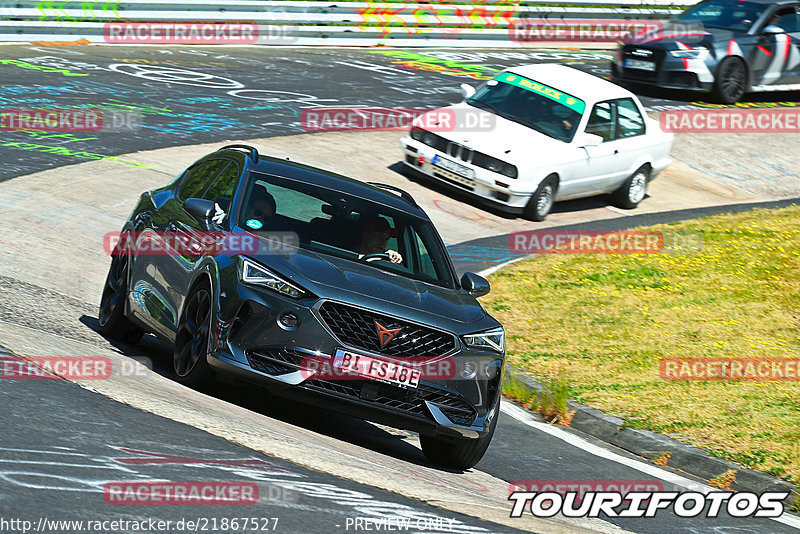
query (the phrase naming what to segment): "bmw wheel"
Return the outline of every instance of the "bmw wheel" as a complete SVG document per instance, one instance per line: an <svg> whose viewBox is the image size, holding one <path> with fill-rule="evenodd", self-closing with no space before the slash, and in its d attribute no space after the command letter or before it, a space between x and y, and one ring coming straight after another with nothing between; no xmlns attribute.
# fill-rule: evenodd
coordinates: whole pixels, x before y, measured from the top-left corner
<svg viewBox="0 0 800 534"><path fill-rule="evenodd" d="M125 315L125 302L128 292L128 277L130 258L127 254L120 253L112 256L112 260L103 290L98 316L99 332L106 337L133 344L138 342L144 334L142 330L131 322Z"/></svg>
<svg viewBox="0 0 800 534"><path fill-rule="evenodd" d="M626 209L632 209L637 207L640 202L645 198L649 175L649 171L648 167L644 166L640 168L630 177L623 184L615 193L615 204L620 207Z"/></svg>
<svg viewBox="0 0 800 534"><path fill-rule="evenodd" d="M179 321L174 350L174 369L178 382L191 386L199 386L210 381L214 374L207 361L212 320L212 302L210 288L206 285L201 285L193 290L187 299Z"/></svg>
<svg viewBox="0 0 800 534"><path fill-rule="evenodd" d="M713 96L718 102L726 104L732 104L738 102L744 94L747 86L747 70L743 61L736 57L728 57L720 64L714 85L713 92Z"/></svg>
<svg viewBox="0 0 800 534"><path fill-rule="evenodd" d="M542 181L537 190L530 199L524 211L524 216L529 219L535 221L543 221L551 210L553 205L555 196L557 183L555 178L551 176Z"/></svg>

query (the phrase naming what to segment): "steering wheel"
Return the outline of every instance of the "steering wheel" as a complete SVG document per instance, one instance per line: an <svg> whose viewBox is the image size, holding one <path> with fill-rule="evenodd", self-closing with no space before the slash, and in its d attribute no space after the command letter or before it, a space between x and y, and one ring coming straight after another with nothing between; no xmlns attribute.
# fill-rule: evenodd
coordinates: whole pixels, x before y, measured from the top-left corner
<svg viewBox="0 0 800 534"><path fill-rule="evenodd" d="M367 254L361 257L360 260L366 262L379 259L382 260L391 261L388 253L370 253L372 254Z"/></svg>

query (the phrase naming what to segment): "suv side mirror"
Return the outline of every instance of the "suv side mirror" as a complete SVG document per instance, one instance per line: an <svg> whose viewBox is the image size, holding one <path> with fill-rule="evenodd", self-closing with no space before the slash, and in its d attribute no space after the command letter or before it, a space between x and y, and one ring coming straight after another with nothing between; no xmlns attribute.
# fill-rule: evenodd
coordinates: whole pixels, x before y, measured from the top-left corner
<svg viewBox="0 0 800 534"><path fill-rule="evenodd" d="M782 34L786 33L784 29L776 25L766 25L761 31L762 34L769 35L773 35Z"/></svg>
<svg viewBox="0 0 800 534"><path fill-rule="evenodd" d="M475 88L465 83L461 83L460 87L464 95L464 100L468 99L473 96L476 92Z"/></svg>
<svg viewBox="0 0 800 534"><path fill-rule="evenodd" d="M196 198L188 198L184 203L184 208L188 213L201 222L207 222L211 220L215 213L215 203L209 200Z"/></svg>
<svg viewBox="0 0 800 534"><path fill-rule="evenodd" d="M599 146L605 141L601 136L594 134L588 133L584 133L578 136L576 141L578 146L581 147Z"/></svg>
<svg viewBox="0 0 800 534"><path fill-rule="evenodd" d="M468 292L471 296L476 297L484 296L490 292L490 284L486 279L472 272L465 272L460 281L462 288Z"/></svg>

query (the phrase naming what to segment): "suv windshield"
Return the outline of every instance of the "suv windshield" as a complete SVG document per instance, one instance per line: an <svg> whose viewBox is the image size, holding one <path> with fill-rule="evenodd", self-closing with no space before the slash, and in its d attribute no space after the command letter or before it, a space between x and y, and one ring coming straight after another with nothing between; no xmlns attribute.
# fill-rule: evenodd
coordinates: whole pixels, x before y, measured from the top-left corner
<svg viewBox="0 0 800 534"><path fill-rule="evenodd" d="M264 173L252 172L238 217L239 225L258 234L270 232L295 232L299 238L300 248L317 253L362 263L375 268L445 287L454 288L454 283L445 251L432 224L427 221L372 201L330 189Z"/></svg>
<svg viewBox="0 0 800 534"><path fill-rule="evenodd" d="M574 136L586 104L581 100L543 84L512 73L503 73L489 81L470 98L466 100L467 104L489 111L509 120L519 123L551 137L569 143Z"/></svg>
<svg viewBox="0 0 800 534"><path fill-rule="evenodd" d="M767 4L762 4L736 0L709 0L692 7L677 17L676 21L695 24L699 27L705 27L732 31L747 32L763 12Z"/></svg>

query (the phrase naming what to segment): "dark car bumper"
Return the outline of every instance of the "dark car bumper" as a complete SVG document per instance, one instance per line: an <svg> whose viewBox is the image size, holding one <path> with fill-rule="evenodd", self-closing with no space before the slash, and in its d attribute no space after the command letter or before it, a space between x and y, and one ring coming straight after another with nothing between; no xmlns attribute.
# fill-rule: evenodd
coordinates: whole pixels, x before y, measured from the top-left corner
<svg viewBox="0 0 800 534"><path fill-rule="evenodd" d="M615 61L611 64L612 78L615 83L632 83L670 89L709 92L713 86L713 82L701 82L697 73L689 71L679 58L664 58L658 65L656 71L650 71L638 69L625 68Z"/></svg>
<svg viewBox="0 0 800 534"><path fill-rule="evenodd" d="M325 302L347 307L354 305L313 298L295 300L239 282L237 289L238 296L224 299L220 309L214 344L208 360L215 371L266 388L275 394L380 423L429 435L478 438L489 432L489 423L494 415L491 409L499 393L504 359L502 354L473 349L465 345L458 335L442 331L453 336L453 348L442 356L453 363L453 369L445 380L426 380L424 376L417 388L407 388L352 376L335 378L315 376L302 362L311 360L329 362L337 348L385 360L401 362L414 354L389 356L345 342L336 335L328 323L331 319L320 311ZM477 362L480 372L473 379L464 379L458 374L466 361ZM287 329L279 324L278 317L284 313L293 313L300 322L296 329Z"/></svg>

